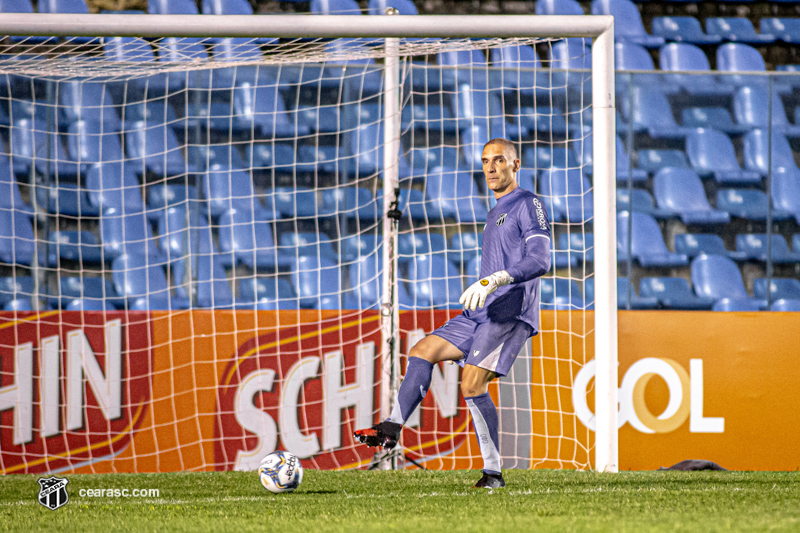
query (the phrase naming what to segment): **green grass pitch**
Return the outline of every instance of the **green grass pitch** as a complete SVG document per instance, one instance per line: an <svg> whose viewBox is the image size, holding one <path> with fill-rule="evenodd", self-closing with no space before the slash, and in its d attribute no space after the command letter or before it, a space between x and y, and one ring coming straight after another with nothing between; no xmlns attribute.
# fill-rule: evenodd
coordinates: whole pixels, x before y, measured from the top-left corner
<svg viewBox="0 0 800 533"><path fill-rule="evenodd" d="M333 531L352 533L368 531L421 533L432 531L456 532L597 531L800 531L800 472L623 472L618 474L566 471L506 471L507 488L491 492L469 488L479 477L478 471L353 471L339 472L306 470L303 485L294 493L274 495L262 489L254 472L91 475L67 475L70 501L54 512L38 504L38 475L6 475L0 483L0 530L35 531L232 531L308 532ZM159 498L94 498L78 496L81 488L159 489Z"/></svg>

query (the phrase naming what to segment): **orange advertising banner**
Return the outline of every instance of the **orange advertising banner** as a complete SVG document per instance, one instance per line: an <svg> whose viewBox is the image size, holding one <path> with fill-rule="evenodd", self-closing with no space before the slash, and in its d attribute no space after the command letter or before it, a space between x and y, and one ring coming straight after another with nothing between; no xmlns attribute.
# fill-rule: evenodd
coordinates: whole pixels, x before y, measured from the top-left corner
<svg viewBox="0 0 800 533"><path fill-rule="evenodd" d="M0 471L6 473L77 472L134 472L253 469L265 454L277 448L297 450L309 468L356 468L369 464L374 450L353 443L352 430L378 420L381 388L387 375L378 313L367 311L187 311L183 312L57 312L0 314ZM800 313L619 312L620 469L651 470L687 459L707 459L733 470L794 470L800 467L800 431L791 412L800 399ZM530 466L534 468L573 468L591 464L593 439L593 345L592 312L542 312L542 334L532 341ZM406 455L433 468L480 468L480 453L457 384L458 366L442 365L434 370L434 383L414 424L403 431ZM401 312L401 353L457 312L439 311Z"/></svg>

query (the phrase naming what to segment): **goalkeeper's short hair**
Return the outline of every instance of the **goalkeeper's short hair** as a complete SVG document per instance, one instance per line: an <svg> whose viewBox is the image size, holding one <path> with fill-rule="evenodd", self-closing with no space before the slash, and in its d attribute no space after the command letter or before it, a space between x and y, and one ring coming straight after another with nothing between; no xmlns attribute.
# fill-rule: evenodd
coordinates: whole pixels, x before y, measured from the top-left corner
<svg viewBox="0 0 800 533"><path fill-rule="evenodd" d="M508 140L504 138L494 138L489 141L484 145L484 149L488 146L492 144L497 144L501 145L508 154L512 156L512 160L516 160L519 159L518 152L515 144Z"/></svg>

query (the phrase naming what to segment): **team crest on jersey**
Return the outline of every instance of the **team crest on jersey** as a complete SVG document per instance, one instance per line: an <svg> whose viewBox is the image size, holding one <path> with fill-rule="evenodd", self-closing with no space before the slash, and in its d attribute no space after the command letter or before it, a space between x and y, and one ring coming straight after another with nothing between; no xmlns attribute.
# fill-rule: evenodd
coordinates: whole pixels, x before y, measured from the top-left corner
<svg viewBox="0 0 800 533"><path fill-rule="evenodd" d="M499 215L498 220L497 218L496 226L502 226L506 219L507 213L502 213L504 214Z"/></svg>

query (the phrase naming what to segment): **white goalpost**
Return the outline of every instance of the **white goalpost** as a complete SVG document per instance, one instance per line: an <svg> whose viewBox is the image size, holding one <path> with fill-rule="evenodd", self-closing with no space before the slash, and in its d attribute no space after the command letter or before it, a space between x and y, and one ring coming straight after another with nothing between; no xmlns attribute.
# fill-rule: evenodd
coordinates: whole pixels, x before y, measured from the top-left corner
<svg viewBox="0 0 800 533"><path fill-rule="evenodd" d="M474 155L491 137L508 136L521 150L520 186L532 187L548 207L553 231L554 267L542 284L542 332L525 347L512 374L497 386L503 460L515 468L562 467L618 472L617 308L614 26L612 16L387 16L40 15L0 13L0 109L0 310L0 470L4 473L252 469L264 454L283 447L316 468L366 468L373 459L352 441L352 430L388 417L410 346L458 312L458 296L478 273L482 227L493 203ZM481 461L457 393L458 367L444 364L434 370L431 393L408 424L401 443L408 462L438 468L470 468ZM594 364L593 423L586 427L574 413L591 399L570 393L579 369Z"/></svg>

